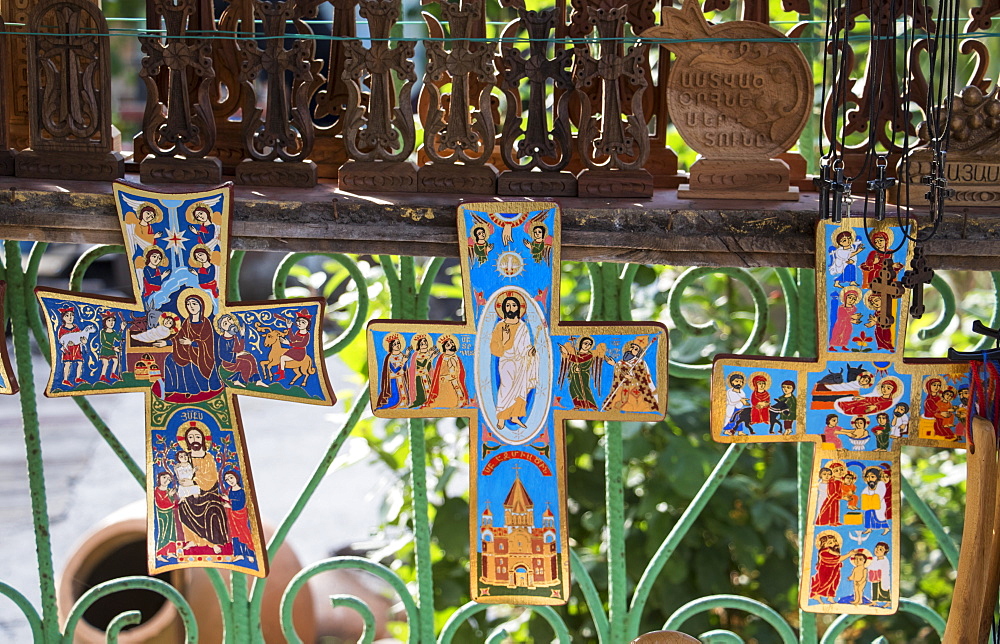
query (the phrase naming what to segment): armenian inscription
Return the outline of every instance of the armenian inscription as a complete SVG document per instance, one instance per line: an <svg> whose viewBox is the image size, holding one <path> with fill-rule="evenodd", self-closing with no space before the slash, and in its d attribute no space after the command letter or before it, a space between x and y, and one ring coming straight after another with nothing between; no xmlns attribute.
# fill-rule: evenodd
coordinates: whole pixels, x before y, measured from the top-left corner
<svg viewBox="0 0 1000 644"><path fill-rule="evenodd" d="M739 21L716 25L708 24L697 2L687 0L682 9L664 8L664 24L644 31L640 36L652 44L658 39L681 41L664 43L677 57L668 81L666 99L672 119L684 140L701 155L690 170L689 184L681 186L678 192L681 197L798 200L798 189L790 185L788 166L777 157L793 145L808 120L812 103L813 83L809 65L800 50L780 32L769 26L749 21Z"/></svg>

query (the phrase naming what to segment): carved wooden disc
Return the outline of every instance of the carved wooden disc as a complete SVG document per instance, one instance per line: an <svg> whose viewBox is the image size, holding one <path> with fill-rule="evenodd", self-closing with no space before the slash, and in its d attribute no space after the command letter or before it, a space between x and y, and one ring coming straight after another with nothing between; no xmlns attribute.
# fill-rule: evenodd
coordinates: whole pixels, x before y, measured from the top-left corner
<svg viewBox="0 0 1000 644"><path fill-rule="evenodd" d="M769 26L749 21L732 22L719 25L709 24L695 2L688 0L682 9L665 9L665 24L642 32L642 38L701 39L721 39L717 42L677 42L664 44L677 55L667 83L667 104L673 121L686 143L707 158L772 158L787 150L796 142L810 115L813 98L813 82L810 65L794 41L773 41L785 38L784 34ZM751 42L751 39L770 39L770 42Z"/></svg>

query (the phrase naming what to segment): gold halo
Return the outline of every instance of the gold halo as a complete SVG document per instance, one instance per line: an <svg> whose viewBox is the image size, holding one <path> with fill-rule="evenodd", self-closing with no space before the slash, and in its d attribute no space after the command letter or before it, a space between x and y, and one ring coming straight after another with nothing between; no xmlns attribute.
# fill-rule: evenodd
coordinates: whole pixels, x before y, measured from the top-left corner
<svg viewBox="0 0 1000 644"><path fill-rule="evenodd" d="M513 297L518 301L520 309L520 317L523 318L527 312L527 304L522 294L511 289L510 291L502 292L498 295L495 301L494 308L498 316L502 319L504 318L502 306L504 300L508 297Z"/></svg>
<svg viewBox="0 0 1000 644"><path fill-rule="evenodd" d="M168 265L169 261L167 256L165 250L155 245L152 245L145 250L142 255L142 256L148 265L149 255L155 251L161 255L162 259L161 266Z"/></svg>
<svg viewBox="0 0 1000 644"><path fill-rule="evenodd" d="M822 541L824 537L831 536L836 540L839 546L843 547L843 539L836 531L832 530L823 530L816 535L816 547L819 548Z"/></svg>
<svg viewBox="0 0 1000 644"><path fill-rule="evenodd" d="M846 304L846 299L848 294L851 293L855 294L856 298L856 301L860 302L862 298L861 290L856 287L847 287L842 290L841 295L841 301Z"/></svg>
<svg viewBox="0 0 1000 644"><path fill-rule="evenodd" d="M451 339L455 346L456 352L460 346L460 344L456 336L452 334L443 334L438 337L436 341L436 345L442 352L444 351L443 346L444 342L448 339Z"/></svg>
<svg viewBox="0 0 1000 644"><path fill-rule="evenodd" d="M390 341L395 340L399 340L401 345L401 350L403 344L405 344L402 337L399 333L393 332L387 335L383 338L382 345L386 352L391 353L390 348Z"/></svg>
<svg viewBox="0 0 1000 644"><path fill-rule="evenodd" d="M158 223L162 221L163 217L163 213L161 208L151 202L142 202L135 210L136 217L141 223L142 219L141 214L144 209L151 208L154 212L154 217L151 223Z"/></svg>
<svg viewBox="0 0 1000 644"><path fill-rule="evenodd" d="M855 232L849 227L839 227L833 234L831 239L831 243L835 246L840 247L838 240L844 233L849 233L852 245L856 242L857 236Z"/></svg>
<svg viewBox="0 0 1000 644"><path fill-rule="evenodd" d="M215 321L215 328L219 334L223 334L224 332L221 326L221 322L226 319L230 320L238 333L242 335L243 328L236 316L230 313L225 313L217 318Z"/></svg>
<svg viewBox="0 0 1000 644"><path fill-rule="evenodd" d="M882 235L886 236L886 248L891 249L893 243L894 237L892 229L889 227L880 229L876 229L870 236L874 246L874 240L876 235Z"/></svg>
<svg viewBox="0 0 1000 644"><path fill-rule="evenodd" d="M725 381L726 379L726 385L730 385L733 377L738 376L742 378L744 382L744 385L747 384L747 380L746 376L743 372L739 371L734 371L727 375Z"/></svg>
<svg viewBox="0 0 1000 644"><path fill-rule="evenodd" d="M186 433L193 428L198 429L202 434L205 440L206 448L212 441L211 432L205 423L195 420L185 420L179 427L177 431L177 442L187 451L191 451L186 439Z"/></svg>
<svg viewBox="0 0 1000 644"><path fill-rule="evenodd" d="M170 319L173 323L172 329L176 330L179 325L181 319L179 315L175 313L167 311L162 313L161 314L158 319L159 326L165 326L163 323L165 319Z"/></svg>
<svg viewBox="0 0 1000 644"><path fill-rule="evenodd" d="M429 349L432 344L430 338L427 334L423 333L417 333L412 337L410 342L410 346L414 351L418 350L418 344L420 339L425 339L427 343Z"/></svg>
<svg viewBox="0 0 1000 644"><path fill-rule="evenodd" d="M893 382L896 388L893 393L893 398L897 397L897 394L902 395L904 389L902 381L898 377L892 376L887 376L878 382L875 388L881 395L881 388L882 384L889 381Z"/></svg>
<svg viewBox="0 0 1000 644"><path fill-rule="evenodd" d="M761 371L751 373L749 380L745 382L750 384L751 388L755 389L754 380L760 377L764 377L766 386L765 389L770 388L772 383L771 376L765 372Z"/></svg>
<svg viewBox="0 0 1000 644"><path fill-rule="evenodd" d="M209 263L212 263L212 253L206 245L202 244L196 244L191 250L189 254L188 264L192 267L201 267L201 265L194 257L195 253L202 250L207 256Z"/></svg>
<svg viewBox="0 0 1000 644"><path fill-rule="evenodd" d="M203 208L207 210L209 214L209 217L207 223L212 224L213 215L214 213L211 207L203 202L196 202L189 206L185 213L185 217L188 222L192 224L200 224L194 219L193 214L196 209Z"/></svg>
<svg viewBox="0 0 1000 644"><path fill-rule="evenodd" d="M195 287L190 287L183 290L177 300L178 304L178 312L183 319L188 319L190 314L187 311L185 303L191 297L197 297L202 301L203 305L202 317L206 319L210 317L214 314L214 303L210 294L202 289Z"/></svg>

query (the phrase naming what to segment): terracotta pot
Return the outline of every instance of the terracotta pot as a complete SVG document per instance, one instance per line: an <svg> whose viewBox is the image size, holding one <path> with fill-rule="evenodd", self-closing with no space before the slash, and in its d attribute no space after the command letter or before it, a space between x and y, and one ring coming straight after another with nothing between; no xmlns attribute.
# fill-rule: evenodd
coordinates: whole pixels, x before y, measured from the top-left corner
<svg viewBox="0 0 1000 644"><path fill-rule="evenodd" d="M109 515L86 534L75 548L59 579L57 593L60 619L64 622L73 605L87 590L102 582L127 576L147 575L145 501L137 501ZM152 591L130 590L109 595L91 605L77 625L73 641L82 644L101 644L105 642L105 628L112 618L127 610L141 610L143 617L142 623L122 632L119 641L123 644L174 644L184 641L183 625L173 604ZM186 569L155 576L171 584L185 596L194 611L199 628L199 644L222 642L223 632L219 602L204 570ZM290 580L302 567L292 548L286 542L272 560L261 612L261 627L266 642L285 642L280 626L280 596ZM298 595L293 612L297 633L306 642L316 641L312 594L307 585ZM265 521L264 532L267 538L273 531ZM224 570L223 576L228 582L229 572Z"/></svg>

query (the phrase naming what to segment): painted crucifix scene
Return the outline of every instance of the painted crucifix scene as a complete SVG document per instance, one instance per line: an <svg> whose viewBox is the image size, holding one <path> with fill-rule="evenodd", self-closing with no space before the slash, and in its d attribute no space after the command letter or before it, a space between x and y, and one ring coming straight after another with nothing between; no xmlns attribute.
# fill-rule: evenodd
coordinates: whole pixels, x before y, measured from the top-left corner
<svg viewBox="0 0 1000 644"><path fill-rule="evenodd" d="M471 575L472 598L482 603L565 604L569 590L563 419L656 421L665 415L667 336L658 323L563 323L559 321L560 217L555 204L485 203L460 206L459 217L466 322L461 324L374 320L368 329L372 410L378 416L392 418L464 416L471 419L470 463L472 467L470 532L473 537Z"/></svg>
<svg viewBox="0 0 1000 644"><path fill-rule="evenodd" d="M232 199L231 184L203 192L170 194L153 192L119 181L114 189L135 297L130 301L40 288L36 290L50 337L52 365L46 396L64 396L141 392L146 395L148 559L150 573L186 567L221 567L263 577L268 569L236 394L330 406L335 400L326 378L322 346L323 300L311 299L246 303L230 300L227 277Z"/></svg>
<svg viewBox="0 0 1000 644"><path fill-rule="evenodd" d="M965 448L969 431L970 370L966 364L937 360L903 360L903 343L909 308L909 291L902 286L903 267L909 265L912 250L904 226L847 218L838 223L820 222L817 235L817 310L820 360L718 356L714 364L712 384L712 433L719 442L811 442L817 445L810 482L807 529L801 574L800 602L804 611L884 615L898 610L900 448L909 444L944 449Z"/></svg>

